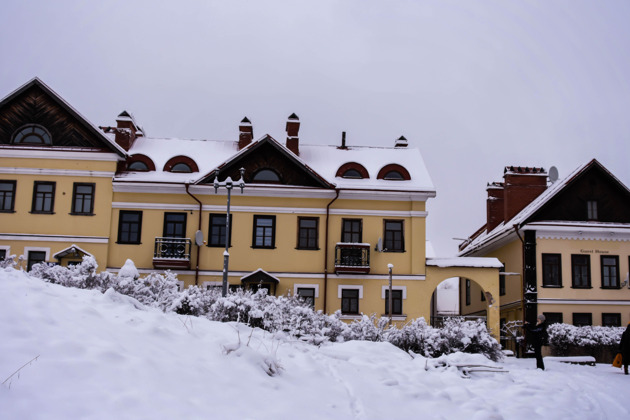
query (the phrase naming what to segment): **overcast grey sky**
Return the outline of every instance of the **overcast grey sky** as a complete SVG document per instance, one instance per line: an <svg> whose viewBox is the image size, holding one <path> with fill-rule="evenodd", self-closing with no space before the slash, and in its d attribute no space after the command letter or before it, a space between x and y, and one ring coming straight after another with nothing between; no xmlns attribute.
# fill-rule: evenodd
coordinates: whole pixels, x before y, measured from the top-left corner
<svg viewBox="0 0 630 420"><path fill-rule="evenodd" d="M1 0L0 7L0 97L37 75L96 125L111 124L122 109L132 112L150 136L237 140L238 124L244 115L251 118L256 138L266 133L283 140L285 119L294 111L301 119L300 141L311 144L338 144L343 130L347 132L348 145L390 145L402 134L422 153L437 190L437 198L429 200L428 235L439 255L455 254L457 242L450 238L468 236L485 222L485 183L502 179L504 165L558 167L561 177L595 157L627 185L630 181L630 2L581 0L493 1L258 0L254 1L27 1Z"/></svg>

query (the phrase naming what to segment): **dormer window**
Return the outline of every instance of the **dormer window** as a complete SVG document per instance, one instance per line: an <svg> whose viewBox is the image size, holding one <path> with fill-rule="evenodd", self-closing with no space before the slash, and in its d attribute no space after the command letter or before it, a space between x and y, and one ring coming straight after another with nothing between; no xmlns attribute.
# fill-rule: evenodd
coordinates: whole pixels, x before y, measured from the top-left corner
<svg viewBox="0 0 630 420"><path fill-rule="evenodd" d="M252 182L259 183L281 183L280 178L278 174L274 171L270 169L261 169L255 173L252 179Z"/></svg>
<svg viewBox="0 0 630 420"><path fill-rule="evenodd" d="M595 200L590 200L588 201L587 202L587 219L590 220L598 220L598 205L597 207L598 202Z"/></svg>
<svg viewBox="0 0 630 420"><path fill-rule="evenodd" d="M13 143L17 144L40 145L52 145L51 135L45 128L39 125L34 124L30 124L21 128L17 130L13 138Z"/></svg>
<svg viewBox="0 0 630 420"><path fill-rule="evenodd" d="M176 164L171 168L171 172L184 173L192 173L192 170L188 164L181 162Z"/></svg>
<svg viewBox="0 0 630 420"><path fill-rule="evenodd" d="M348 162L341 166L337 171L336 176L341 177L347 179L360 179L369 178L369 174L365 167L358 163L354 162Z"/></svg>
<svg viewBox="0 0 630 420"><path fill-rule="evenodd" d="M390 164L383 167L379 172L377 176L377 179L396 181L410 180L411 178L409 173L403 166L396 164Z"/></svg>
<svg viewBox="0 0 630 420"><path fill-rule="evenodd" d="M141 161L137 161L130 163L128 166L128 170L130 171L145 172L149 171L147 164Z"/></svg>

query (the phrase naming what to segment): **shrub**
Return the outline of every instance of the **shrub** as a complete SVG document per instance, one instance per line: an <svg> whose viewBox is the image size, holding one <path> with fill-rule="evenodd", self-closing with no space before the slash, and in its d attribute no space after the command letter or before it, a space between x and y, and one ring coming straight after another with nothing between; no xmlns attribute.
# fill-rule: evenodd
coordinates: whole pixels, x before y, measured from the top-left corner
<svg viewBox="0 0 630 420"><path fill-rule="evenodd" d="M619 345L624 328L620 327L586 326L579 327L567 324L557 324L553 324L548 327L549 344L558 355L567 355L571 346L582 347L590 350L604 346L615 346Z"/></svg>

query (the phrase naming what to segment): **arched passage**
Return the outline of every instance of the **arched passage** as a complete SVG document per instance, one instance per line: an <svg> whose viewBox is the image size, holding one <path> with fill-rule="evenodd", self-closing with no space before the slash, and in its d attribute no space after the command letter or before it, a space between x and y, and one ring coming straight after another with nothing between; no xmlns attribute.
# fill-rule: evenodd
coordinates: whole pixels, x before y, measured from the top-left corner
<svg viewBox="0 0 630 420"><path fill-rule="evenodd" d="M445 280L450 278L457 277L469 279L478 284L485 293L487 308L487 326L490 332L495 339L500 340L500 310L499 287L499 271L503 266L496 258L456 258L438 259L427 259L426 276L426 285L428 290L435 290L440 283ZM431 299L429 295L428 297L418 304L422 306L422 313L431 314Z"/></svg>

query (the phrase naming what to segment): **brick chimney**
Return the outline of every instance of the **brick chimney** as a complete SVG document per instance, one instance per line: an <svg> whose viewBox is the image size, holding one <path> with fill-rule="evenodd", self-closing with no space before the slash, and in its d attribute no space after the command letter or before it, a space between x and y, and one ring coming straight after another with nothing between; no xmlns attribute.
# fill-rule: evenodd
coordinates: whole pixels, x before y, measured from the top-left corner
<svg viewBox="0 0 630 420"><path fill-rule="evenodd" d="M487 218L486 231L489 232L491 231L504 221L504 184L499 182L488 183L487 190L488 195L487 200Z"/></svg>
<svg viewBox="0 0 630 420"><path fill-rule="evenodd" d="M142 130L138 127L131 114L126 111L120 113L116 119L117 126L115 130L115 140L118 145L122 147L125 151L129 151L136 138L143 136Z"/></svg>
<svg viewBox="0 0 630 420"><path fill-rule="evenodd" d="M299 139L298 135L300 124L298 116L293 112L288 118L286 125L287 138L286 143L286 147L294 153L294 154L299 156Z"/></svg>
<svg viewBox="0 0 630 420"><path fill-rule="evenodd" d="M246 116L241 122L239 126L239 134L238 149L240 150L248 146L253 140L253 127L249 119Z"/></svg>
<svg viewBox="0 0 630 420"><path fill-rule="evenodd" d="M504 170L504 219L506 222L511 219L547 189L547 172L542 168L536 168L508 166Z"/></svg>

